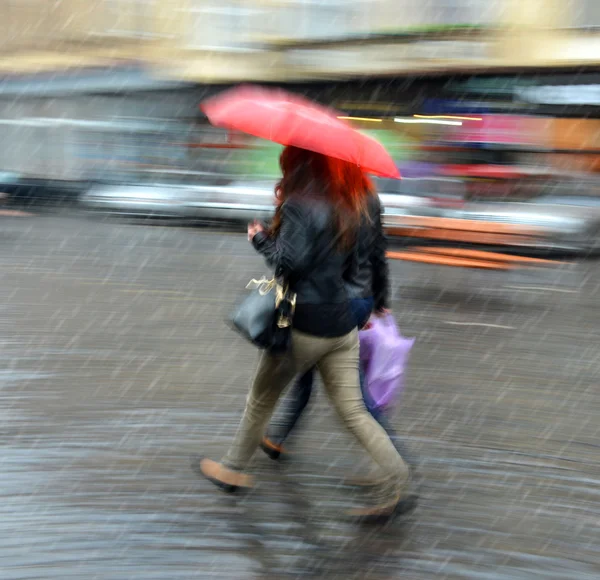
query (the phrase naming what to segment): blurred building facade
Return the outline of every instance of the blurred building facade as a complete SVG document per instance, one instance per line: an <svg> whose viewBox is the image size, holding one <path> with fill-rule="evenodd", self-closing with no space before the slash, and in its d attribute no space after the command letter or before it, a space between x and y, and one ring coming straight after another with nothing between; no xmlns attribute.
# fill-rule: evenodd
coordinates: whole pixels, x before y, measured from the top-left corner
<svg viewBox="0 0 600 580"><path fill-rule="evenodd" d="M0 4L0 73L21 73L104 66L125 60L149 63L160 74L198 82L228 82L248 79L277 81L319 77L348 77L366 74L398 74L406 71L495 67L583 65L600 61L600 2L594 0L368 0L3 0Z"/></svg>
<svg viewBox="0 0 600 580"><path fill-rule="evenodd" d="M0 121L5 137L0 148L0 170L41 179L67 180L94 179L136 169L203 173L213 168L227 172L226 135L213 133L199 118L197 102L224 85L245 80L290 83L350 114L384 116L445 113L458 101L471 112L491 113L496 105L489 103L490 96L499 101L501 111L527 111L550 116L568 114L570 105L599 107L599 75L587 81L579 72L547 82L543 77L545 68L578 71L600 63L600 4L599 0L379 0L0 0ZM597 134L592 131L583 146L578 139L566 149L587 148L595 155L585 165L597 167ZM531 87L526 74L515 82L520 70L534 74L538 80ZM589 87L569 86L574 75ZM489 78L494 69L514 77ZM436 82L424 78L435 72L443 79ZM589 115L588 109L579 109L581 117ZM477 72L486 72L488 77L477 78Z"/></svg>

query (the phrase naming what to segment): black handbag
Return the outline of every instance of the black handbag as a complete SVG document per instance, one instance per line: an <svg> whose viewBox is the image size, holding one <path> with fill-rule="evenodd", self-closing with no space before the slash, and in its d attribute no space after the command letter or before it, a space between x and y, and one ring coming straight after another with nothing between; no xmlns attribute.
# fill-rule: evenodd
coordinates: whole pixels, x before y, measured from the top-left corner
<svg viewBox="0 0 600 580"><path fill-rule="evenodd" d="M254 290L236 309L231 320L233 327L245 338L260 349L264 349L276 354L285 352L289 347L291 340L292 323L296 302L296 295L289 290L289 286L286 282L281 283L275 278L268 279L264 277L258 280L254 279L245 287ZM323 263L335 246L341 235L339 232L328 247L323 249L304 276L307 277Z"/></svg>
<svg viewBox="0 0 600 580"><path fill-rule="evenodd" d="M259 280L252 280L246 288L254 288L253 292L246 298L242 302L235 311L232 318L232 323L235 329L245 338L260 349L266 349L273 353L284 353L290 345L292 320L294 312L296 299L295 294L290 292L288 286L279 283L275 278L269 279L264 277Z"/></svg>

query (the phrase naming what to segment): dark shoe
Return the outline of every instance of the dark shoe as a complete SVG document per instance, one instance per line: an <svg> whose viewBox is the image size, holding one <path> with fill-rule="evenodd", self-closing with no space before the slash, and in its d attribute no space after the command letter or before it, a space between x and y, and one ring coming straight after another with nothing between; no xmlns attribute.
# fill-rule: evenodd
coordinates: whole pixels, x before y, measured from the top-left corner
<svg viewBox="0 0 600 580"><path fill-rule="evenodd" d="M414 495L402 495L387 503L368 507L353 509L348 512L349 516L358 521L366 523L375 522L389 519L393 517L406 514L414 510L418 504L418 496Z"/></svg>
<svg viewBox="0 0 600 580"><path fill-rule="evenodd" d="M204 458L202 459L198 458L193 461L192 466L193 470L210 481L222 490L228 493L233 493L239 490L247 490L253 487L253 479L251 476L229 469L222 464L212 460Z"/></svg>
<svg viewBox="0 0 600 580"><path fill-rule="evenodd" d="M260 447L265 454L272 460L277 460L286 453L283 447L274 443L266 437L263 438L260 444Z"/></svg>

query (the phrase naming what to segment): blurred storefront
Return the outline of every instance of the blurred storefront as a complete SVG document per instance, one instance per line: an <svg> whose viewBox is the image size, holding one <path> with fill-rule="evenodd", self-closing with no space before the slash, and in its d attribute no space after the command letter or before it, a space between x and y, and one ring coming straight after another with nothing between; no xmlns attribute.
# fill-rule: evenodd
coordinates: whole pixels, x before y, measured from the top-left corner
<svg viewBox="0 0 600 580"><path fill-rule="evenodd" d="M445 145L445 155L466 164L475 157L488 164L534 163L542 163L562 171L598 171L598 125L552 117L598 117L600 77L592 68L600 65L599 4L594 0L531 0L525 8L514 0L258 0L26 0L0 4L0 121L5 139L0 147L0 170L42 179L107 179L127 174L131 180L158 170L163 174L201 176L210 173L270 178L277 173L276 150L211 129L198 112L199 100L228 84L245 80L279 83L343 110L359 127L384 142L400 166L417 175L433 172L431 151L424 151L423 145ZM462 115L480 117L482 121L462 121L453 131L419 117Z"/></svg>
<svg viewBox="0 0 600 580"><path fill-rule="evenodd" d="M152 165L178 167L181 156L175 148L165 146L170 142L185 140L185 135L190 132L188 116L193 115L198 99L196 88L180 83L160 81L150 78L137 68L130 67L120 70L81 72L77 75L57 75L50 81L38 78L36 82L16 79L0 82L0 122L3 138L0 148L0 167L5 171L36 179L66 180L95 179L140 167Z"/></svg>
<svg viewBox="0 0 600 580"><path fill-rule="evenodd" d="M554 153L549 155L552 166L562 172L581 172L600 173L600 119L570 119L556 118L551 120L551 146Z"/></svg>

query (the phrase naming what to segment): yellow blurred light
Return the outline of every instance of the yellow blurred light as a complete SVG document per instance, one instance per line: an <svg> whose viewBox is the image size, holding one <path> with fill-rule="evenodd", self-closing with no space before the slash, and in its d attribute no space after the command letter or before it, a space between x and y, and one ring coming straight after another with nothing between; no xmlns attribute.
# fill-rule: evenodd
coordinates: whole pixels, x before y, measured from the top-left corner
<svg viewBox="0 0 600 580"><path fill-rule="evenodd" d="M372 122L378 122L378 123L382 122L382 119L369 118L359 117L339 116L338 115L338 119L349 120L359 121Z"/></svg>
<svg viewBox="0 0 600 580"><path fill-rule="evenodd" d="M419 115L415 114L414 117L421 119L440 119L459 120L482 121L482 117L475 117L459 116L437 115Z"/></svg>

